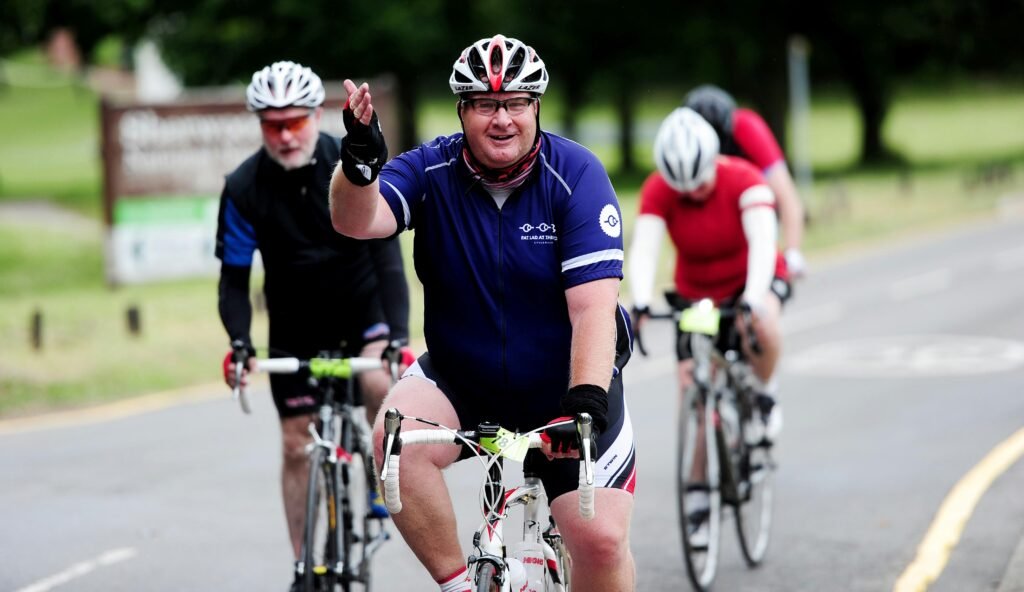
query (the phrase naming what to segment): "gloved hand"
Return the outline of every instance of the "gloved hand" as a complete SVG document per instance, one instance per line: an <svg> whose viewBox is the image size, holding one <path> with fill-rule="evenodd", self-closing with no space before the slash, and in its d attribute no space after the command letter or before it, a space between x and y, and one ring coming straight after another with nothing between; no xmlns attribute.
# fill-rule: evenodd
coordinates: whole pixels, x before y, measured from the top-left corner
<svg viewBox="0 0 1024 592"><path fill-rule="evenodd" d="M592 418L592 454L596 454L596 442L599 436L607 427L607 392L599 386L588 384L572 386L567 393L562 396L561 405L564 416L551 421L549 425L572 419L579 413L588 413ZM551 444L551 454L548 458L557 458L577 455L580 448L580 439L574 422L564 425L545 428L541 435L542 439Z"/></svg>
<svg viewBox="0 0 1024 592"><path fill-rule="evenodd" d="M412 349L406 344L405 340L398 340L397 339L389 342L382 353L381 358L391 364L397 364L399 376L416 361L416 357Z"/></svg>
<svg viewBox="0 0 1024 592"><path fill-rule="evenodd" d="M634 340L638 350L645 358L648 355L643 343L641 335L643 327L650 314L650 307L646 305L642 306L636 306L634 305L631 310L631 323L633 331Z"/></svg>
<svg viewBox="0 0 1024 592"><path fill-rule="evenodd" d="M789 273L792 278L797 279L805 276L808 271L806 261L800 250L792 247L785 250L784 255Z"/></svg>
<svg viewBox="0 0 1024 592"><path fill-rule="evenodd" d="M356 118L350 105L347 101L343 110L343 122L347 132L341 143L341 158L342 170L346 177L352 184L363 187L374 182L388 158L388 151L376 111L373 111L369 124L364 124Z"/></svg>
<svg viewBox="0 0 1024 592"><path fill-rule="evenodd" d="M225 382L230 387L235 388L235 380L236 364L244 364L242 386L246 384L245 379L245 375L249 369L249 359L255 356L255 351L253 347L240 340L236 340L231 343L232 349L227 352L223 361L222 365Z"/></svg>
<svg viewBox="0 0 1024 592"><path fill-rule="evenodd" d="M651 314L650 308L648 305L640 306L633 305L631 312L631 317L632 323L635 328L639 328Z"/></svg>
<svg viewBox="0 0 1024 592"><path fill-rule="evenodd" d="M580 449L580 442L576 427L572 416L561 416L547 423L548 426L541 433L541 438L545 443L549 443L552 454L549 458L568 456L576 456L571 453ZM566 421L570 422L563 425L553 425Z"/></svg>

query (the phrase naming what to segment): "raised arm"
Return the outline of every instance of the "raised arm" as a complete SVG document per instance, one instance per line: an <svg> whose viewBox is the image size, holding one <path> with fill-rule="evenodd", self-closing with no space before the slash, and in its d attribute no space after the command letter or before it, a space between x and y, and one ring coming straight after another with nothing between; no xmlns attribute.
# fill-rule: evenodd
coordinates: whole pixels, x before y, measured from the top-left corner
<svg viewBox="0 0 1024 592"><path fill-rule="evenodd" d="M330 187L329 200L332 223L337 232L357 239L380 238L390 236L397 231L397 222L386 201L380 193L378 175L387 159L387 149L377 116L373 109L371 96L366 82L358 87L350 80L345 80L344 85L350 97L342 114L347 133L342 142L341 157L332 177Z"/></svg>

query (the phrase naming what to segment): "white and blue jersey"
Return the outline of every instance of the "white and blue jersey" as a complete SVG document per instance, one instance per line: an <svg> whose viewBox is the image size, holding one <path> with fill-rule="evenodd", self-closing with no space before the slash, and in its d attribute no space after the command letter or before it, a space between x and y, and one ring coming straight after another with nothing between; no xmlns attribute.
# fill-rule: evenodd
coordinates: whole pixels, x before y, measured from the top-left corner
<svg viewBox="0 0 1024 592"><path fill-rule="evenodd" d="M546 421L560 414L558 401L569 385L571 334L565 291L573 286L605 278L622 278L623 246L621 215L613 188L601 162L586 148L558 136L544 132L538 161L529 178L499 206L469 171L461 156L464 144L462 133L437 139L392 159L380 173L380 190L395 215L399 231L415 228L414 255L416 272L424 287L425 306L424 333L432 365L461 400L484 412L496 398L519 419ZM628 359L628 337L620 330L619 367ZM621 412L621 401L611 402L609 421L616 421L614 409ZM503 395L514 395L530 400L510 400Z"/></svg>

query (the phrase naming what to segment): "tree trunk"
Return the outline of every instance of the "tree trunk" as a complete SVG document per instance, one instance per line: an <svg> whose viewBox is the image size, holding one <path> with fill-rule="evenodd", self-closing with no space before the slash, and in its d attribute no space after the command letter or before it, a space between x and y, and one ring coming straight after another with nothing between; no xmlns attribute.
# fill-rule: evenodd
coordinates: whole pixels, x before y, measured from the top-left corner
<svg viewBox="0 0 1024 592"><path fill-rule="evenodd" d="M574 77L566 77L565 84L565 103L563 107L562 120L562 132L566 137L578 142L580 141L578 134L578 115L584 101L584 94L583 90L584 82Z"/></svg>
<svg viewBox="0 0 1024 592"><path fill-rule="evenodd" d="M862 129L860 163L867 164L882 162L891 157L891 153L884 144L882 129L889 105L889 77L884 65L886 58L883 51L878 51L856 38L843 32L833 38L833 44L847 82L853 94L862 119Z"/></svg>
<svg viewBox="0 0 1024 592"><path fill-rule="evenodd" d="M616 94L616 111L618 116L619 132L620 172L631 173L636 171L636 162L634 154L635 106L635 91L632 81L632 76L627 72L620 72L618 80L618 86Z"/></svg>
<svg viewBox="0 0 1024 592"><path fill-rule="evenodd" d="M761 80L761 91L756 98L759 104L760 112L771 129L784 153L786 149L788 101L788 78L786 54L786 39L779 39L770 46L774 49L770 58L765 60L764 67L766 74Z"/></svg>
<svg viewBox="0 0 1024 592"><path fill-rule="evenodd" d="M861 162L866 164L882 162L889 158L890 154L884 143L882 135L882 129L888 110L888 99L878 80L873 83L861 83L854 91L863 122L861 144Z"/></svg>
<svg viewBox="0 0 1024 592"><path fill-rule="evenodd" d="M416 126L417 116L418 90L416 86L416 75L412 73L406 73L399 76L396 92L396 103L399 114L399 137L400 145L397 150L391 150L393 156L419 145L419 138Z"/></svg>

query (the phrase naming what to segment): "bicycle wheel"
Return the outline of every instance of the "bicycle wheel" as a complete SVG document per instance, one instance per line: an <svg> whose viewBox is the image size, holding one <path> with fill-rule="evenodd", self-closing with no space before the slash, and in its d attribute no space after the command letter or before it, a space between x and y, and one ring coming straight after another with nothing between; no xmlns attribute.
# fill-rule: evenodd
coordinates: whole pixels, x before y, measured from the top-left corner
<svg viewBox="0 0 1024 592"><path fill-rule="evenodd" d="M372 584L371 559L377 548L388 537L381 519L372 516L368 500L370 480L375 478L370 460L359 450L352 450L350 459L344 466L344 487L345 493L343 497L346 501L343 512L345 529L342 536L344 557L347 558L346 574L351 581L358 582L361 586L352 588L364 592L370 592ZM360 523L357 531L353 526L356 522Z"/></svg>
<svg viewBox="0 0 1024 592"><path fill-rule="evenodd" d="M317 446L309 457L310 465L305 520L302 559L304 568L302 582L302 592L334 592L338 582L334 567L337 561L337 535L336 490L335 474L329 465L325 463L326 450Z"/></svg>
<svg viewBox="0 0 1024 592"><path fill-rule="evenodd" d="M705 404L706 398L697 386L692 386L684 392L678 418L677 475L677 495L683 552L688 577L695 589L702 592L709 590L716 574L719 550L721 517L721 499L716 431L717 415L714 405ZM707 508L697 507L688 507L687 494L702 491L707 493Z"/></svg>
<svg viewBox="0 0 1024 592"><path fill-rule="evenodd" d="M476 592L500 592L501 588L500 575L495 564L490 561L482 561L478 566L476 573Z"/></svg>
<svg viewBox="0 0 1024 592"><path fill-rule="evenodd" d="M775 464L771 454L771 447L763 441L753 446L744 444L740 465L739 502L735 507L736 525L741 551L749 567L757 566L763 559L769 543L772 523ZM760 417L755 417L753 421L761 421Z"/></svg>

